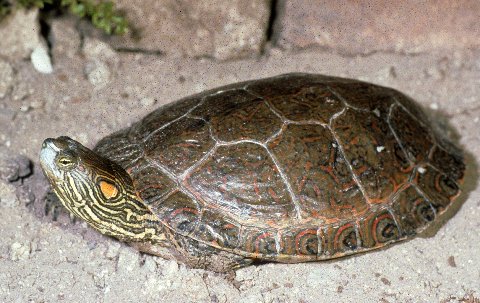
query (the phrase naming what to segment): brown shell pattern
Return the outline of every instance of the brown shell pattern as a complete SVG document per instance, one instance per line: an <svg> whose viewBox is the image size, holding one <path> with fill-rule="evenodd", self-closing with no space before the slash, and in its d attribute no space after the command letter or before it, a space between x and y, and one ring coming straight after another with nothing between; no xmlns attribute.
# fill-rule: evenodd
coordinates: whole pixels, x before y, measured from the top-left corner
<svg viewBox="0 0 480 303"><path fill-rule="evenodd" d="M411 99L395 90L353 80L309 74L288 74L275 77L226 86L184 99L158 109L130 128L103 139L96 148L98 152L122 165L131 175L139 195L164 224L180 235L249 257L288 262L328 259L376 248L413 236L434 221L457 197L464 170L463 158L459 150L436 132L420 108Z"/></svg>

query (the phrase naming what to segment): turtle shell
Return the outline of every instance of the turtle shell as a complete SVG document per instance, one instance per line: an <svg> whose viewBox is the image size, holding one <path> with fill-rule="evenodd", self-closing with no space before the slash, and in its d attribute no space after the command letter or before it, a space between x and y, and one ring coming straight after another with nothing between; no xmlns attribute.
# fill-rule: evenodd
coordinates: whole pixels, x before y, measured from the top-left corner
<svg viewBox="0 0 480 303"><path fill-rule="evenodd" d="M438 132L415 102L396 90L354 80L310 74L288 74L280 76L230 85L192 96L159 108L131 127L103 139L96 147L97 152L120 164L131 176L139 196L167 227L177 235L248 257L287 262L328 259L368 250L411 237L425 228L450 206L459 193L459 184L463 178L464 166L461 152Z"/></svg>

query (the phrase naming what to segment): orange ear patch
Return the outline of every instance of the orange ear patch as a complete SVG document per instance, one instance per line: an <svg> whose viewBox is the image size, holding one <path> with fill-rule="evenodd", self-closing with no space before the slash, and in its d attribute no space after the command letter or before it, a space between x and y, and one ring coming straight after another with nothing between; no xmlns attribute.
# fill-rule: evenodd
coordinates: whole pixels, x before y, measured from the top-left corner
<svg viewBox="0 0 480 303"><path fill-rule="evenodd" d="M100 189L104 197L108 199L116 197L118 193L118 189L114 184L104 181L100 181Z"/></svg>

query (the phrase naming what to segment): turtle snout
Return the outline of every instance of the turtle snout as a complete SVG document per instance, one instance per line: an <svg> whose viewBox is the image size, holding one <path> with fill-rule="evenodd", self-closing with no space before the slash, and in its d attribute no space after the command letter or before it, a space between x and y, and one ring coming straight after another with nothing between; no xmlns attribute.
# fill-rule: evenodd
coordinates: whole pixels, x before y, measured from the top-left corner
<svg viewBox="0 0 480 303"><path fill-rule="evenodd" d="M52 138L48 138L44 140L42 145L42 149L44 149L50 146L54 146L54 139Z"/></svg>
<svg viewBox="0 0 480 303"><path fill-rule="evenodd" d="M43 170L47 176L58 177L59 175L58 169L55 164L55 159L57 155L60 150L58 146L55 143L55 139L48 138L44 140L40 153L40 163Z"/></svg>

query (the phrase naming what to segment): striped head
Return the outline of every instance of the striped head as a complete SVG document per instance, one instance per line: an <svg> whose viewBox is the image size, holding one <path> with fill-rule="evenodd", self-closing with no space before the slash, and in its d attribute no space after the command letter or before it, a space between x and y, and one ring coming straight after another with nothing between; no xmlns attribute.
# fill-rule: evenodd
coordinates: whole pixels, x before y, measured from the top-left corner
<svg viewBox="0 0 480 303"><path fill-rule="evenodd" d="M132 180L126 171L114 162L100 156L69 137L60 137L56 139L46 139L43 143L40 155L41 166L54 191L62 203L71 213L84 220L102 233L128 242L146 240L153 240L159 236L159 221L151 212L138 198L135 192Z"/></svg>

